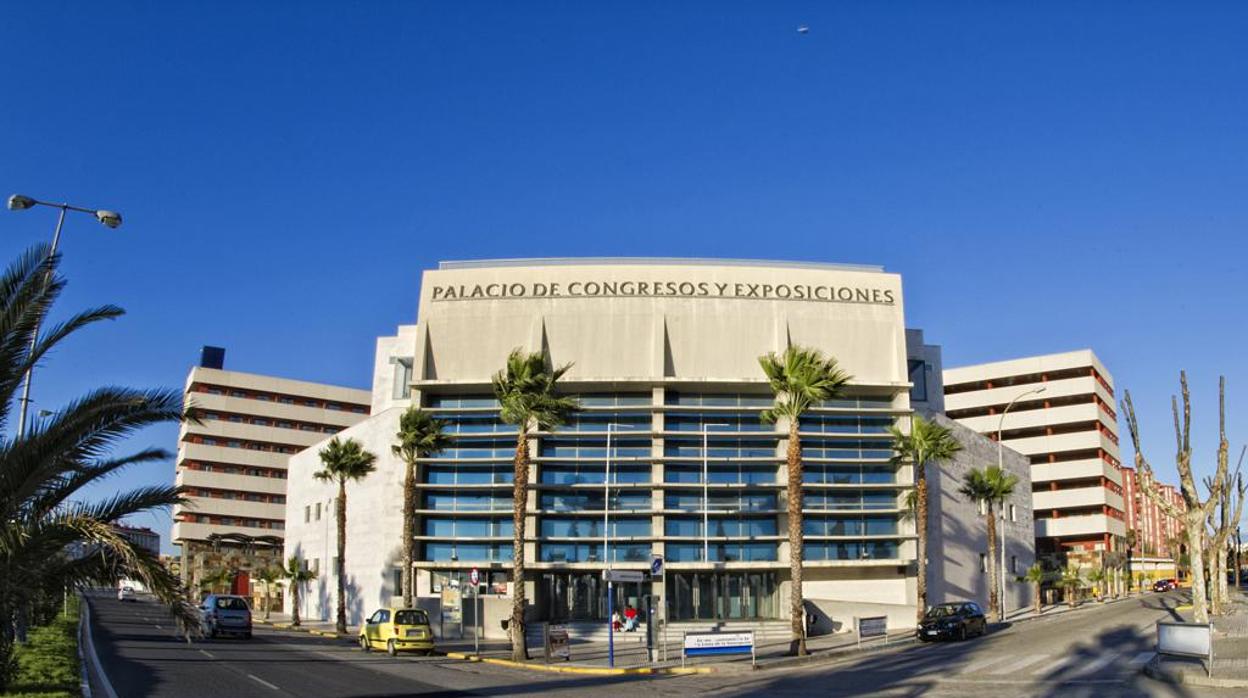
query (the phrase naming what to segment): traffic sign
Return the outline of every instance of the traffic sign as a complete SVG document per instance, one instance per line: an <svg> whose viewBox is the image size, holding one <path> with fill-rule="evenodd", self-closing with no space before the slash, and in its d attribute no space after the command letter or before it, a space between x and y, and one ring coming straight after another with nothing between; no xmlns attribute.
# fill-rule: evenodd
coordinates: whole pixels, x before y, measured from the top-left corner
<svg viewBox="0 0 1248 698"><path fill-rule="evenodd" d="M645 572L638 570L603 570L603 579L610 582L645 582Z"/></svg>
<svg viewBox="0 0 1248 698"><path fill-rule="evenodd" d="M653 555L652 558L650 568L652 576L658 576L662 574L664 562L664 559L662 555Z"/></svg>
<svg viewBox="0 0 1248 698"><path fill-rule="evenodd" d="M474 567L470 573L470 581L471 585L475 587L479 585L480 581L480 576L479 569Z"/></svg>

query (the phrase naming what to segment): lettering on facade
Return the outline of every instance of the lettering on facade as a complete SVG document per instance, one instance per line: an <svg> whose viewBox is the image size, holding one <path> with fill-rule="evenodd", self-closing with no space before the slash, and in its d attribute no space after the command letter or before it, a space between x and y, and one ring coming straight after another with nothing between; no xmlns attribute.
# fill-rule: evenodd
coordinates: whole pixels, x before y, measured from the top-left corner
<svg viewBox="0 0 1248 698"><path fill-rule="evenodd" d="M432 301L558 298L617 298L630 297L653 298L661 297L688 298L779 300L891 305L895 303L894 291L889 289L811 284L689 281L578 281L567 282L531 283L503 283L434 285L432 289Z"/></svg>

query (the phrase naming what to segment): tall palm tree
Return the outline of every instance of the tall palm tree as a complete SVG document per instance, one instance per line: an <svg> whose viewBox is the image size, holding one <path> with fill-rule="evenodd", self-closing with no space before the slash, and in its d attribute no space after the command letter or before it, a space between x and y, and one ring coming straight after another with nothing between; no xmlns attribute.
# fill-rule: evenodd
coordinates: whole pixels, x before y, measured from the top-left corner
<svg viewBox="0 0 1248 698"><path fill-rule="evenodd" d="M557 393L558 382L573 365L569 364L556 368L549 368L542 353L525 353L519 347L509 354L504 368L492 377L493 391L500 404L500 418L504 423L516 425L518 430L513 462L514 470L513 495L513 606L509 629L512 641L513 661L525 661L528 657L525 639L524 616L526 605L524 581L524 542L527 507L529 468L528 439L532 430L548 431L566 422L571 413L579 407L576 399Z"/></svg>
<svg viewBox="0 0 1248 698"><path fill-rule="evenodd" d="M405 463L403 515L403 568L401 576L403 602L405 607L413 607L415 590L413 563L415 559L415 511L417 507L417 459L430 457L451 445L451 438L445 431L447 422L435 418L418 407L412 405L400 417L399 430L396 435L397 443L392 446L392 452Z"/></svg>
<svg viewBox="0 0 1248 698"><path fill-rule="evenodd" d="M301 592L301 586L317 578L317 573L313 570L305 568L297 556L292 555L288 559L285 567L281 569L281 577L287 581L292 605L291 616L291 625L296 628L301 625L299 611Z"/></svg>
<svg viewBox="0 0 1248 698"><path fill-rule="evenodd" d="M996 537L995 510L1012 494L1018 482L1018 478L996 465L991 465L982 470L974 469L966 472L959 493L983 507L987 531L988 563L990 583L989 605L991 614L995 615L998 621L1004 621L1004 616L998 586L998 572L996 562Z"/></svg>
<svg viewBox="0 0 1248 698"><path fill-rule="evenodd" d="M1035 616L1039 616L1042 612L1041 586L1049 576L1046 572L1041 564L1037 563L1027 569L1021 580L1032 584Z"/></svg>
<svg viewBox="0 0 1248 698"><path fill-rule="evenodd" d="M225 566L203 576L200 581L200 590L209 593L228 593L231 585L235 577L235 571ZM225 591L218 591L223 588Z"/></svg>
<svg viewBox="0 0 1248 698"><path fill-rule="evenodd" d="M150 448L119 456L112 450L141 428L183 419L183 398L178 391L103 387L92 391L54 411L50 417L29 425L22 437L0 437L0 693L7 687L16 628L23 628L39 597L73 587L115 584L121 577L137 579L169 606L185 631L198 626L198 609L187 599L179 579L168 571L153 554L121 535L116 527L130 517L184 502L180 487L150 486L127 490L93 501L83 499L85 488L136 465L169 460L166 450ZM40 245L19 256L0 275L0 434L13 433L14 409L24 374L47 357L49 351L82 329L97 322L121 317L122 309L107 305L77 313L50 327L44 322L66 283L57 273L59 258ZM65 552L72 547L90 553L72 557Z"/></svg>
<svg viewBox="0 0 1248 698"><path fill-rule="evenodd" d="M272 588L282 577L282 573L281 569L270 566L265 566L256 571L255 576L255 580L264 585L264 619L270 619L272 606Z"/></svg>
<svg viewBox="0 0 1248 698"><path fill-rule="evenodd" d="M1072 564L1064 569L1057 583L1066 590L1066 597L1068 605L1072 608L1076 606L1076 596L1078 589L1083 586L1084 581L1080 574L1080 569Z"/></svg>
<svg viewBox="0 0 1248 698"><path fill-rule="evenodd" d="M337 501L335 509L337 533L337 600L336 631L343 634L347 633L346 614L346 586L345 563L347 507L346 483L359 481L375 470L376 456L362 447L361 443L351 437L341 442L336 436L318 454L324 468L313 475L317 481L337 483L338 487Z"/></svg>
<svg viewBox="0 0 1248 698"><path fill-rule="evenodd" d="M789 346L782 354L770 353L759 358L759 362L775 398L773 406L761 413L764 423L775 423L781 419L786 420L788 429L786 459L787 467L787 500L790 573L790 603L792 634L790 654L807 655L803 585L804 534L803 529L803 469L801 445L799 434L801 417L811 408L822 402L839 396L852 377L839 367L835 358L825 357L818 349Z"/></svg>
<svg viewBox="0 0 1248 698"><path fill-rule="evenodd" d="M926 470L927 464L948 460L963 448L949 428L916 414L912 419L909 433L904 433L896 426L890 427L895 453L894 463L911 462L915 473L915 487L913 501L917 540L917 616L921 620L927 609L928 523L928 486Z"/></svg>
<svg viewBox="0 0 1248 698"><path fill-rule="evenodd" d="M1098 602L1103 601L1104 597L1104 585L1108 578L1107 570L1099 567L1091 569L1087 575L1087 580L1092 586L1092 588Z"/></svg>

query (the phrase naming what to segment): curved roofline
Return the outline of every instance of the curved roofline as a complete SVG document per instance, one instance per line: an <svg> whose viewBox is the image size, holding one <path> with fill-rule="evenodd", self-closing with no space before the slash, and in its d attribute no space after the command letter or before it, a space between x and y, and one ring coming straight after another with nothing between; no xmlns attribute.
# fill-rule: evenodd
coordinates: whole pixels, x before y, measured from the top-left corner
<svg viewBox="0 0 1248 698"><path fill-rule="evenodd" d="M884 267L877 265L778 260L731 259L662 257L555 257L551 258L525 258L440 261L438 266L439 270L470 269L505 267L596 265L674 265L697 266L726 266L823 269L874 272L885 272Z"/></svg>

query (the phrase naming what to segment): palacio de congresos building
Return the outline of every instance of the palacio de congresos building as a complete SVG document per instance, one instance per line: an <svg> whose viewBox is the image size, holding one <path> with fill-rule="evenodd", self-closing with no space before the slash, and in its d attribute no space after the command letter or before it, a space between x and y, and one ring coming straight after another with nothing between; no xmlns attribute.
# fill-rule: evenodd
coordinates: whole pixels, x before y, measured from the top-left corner
<svg viewBox="0 0 1248 698"><path fill-rule="evenodd" d="M641 259L552 259L444 263L423 273L417 321L377 340L371 417L336 436L356 439L378 457L376 473L348 486L346 567L350 623L401 597L403 463L392 452L401 412L416 404L448 422L453 445L418 465L417 594L421 606L445 614L475 567L488 587L483 603L487 636L503 636L497 619L508 615L512 550L512 485L516 428L501 421L490 381L513 349L545 353L553 365L573 364L560 385L582 405L567 424L533 437L524 580L533 620L592 620L606 617L605 569L647 571L643 581L616 583L616 607L638 606L646 593L665 600L670 622L787 619L786 426L764 424L759 414L774 401L757 359L791 344L819 348L854 376L844 396L815 407L801 422L805 469L805 597L841 613L869 607L912 622L916 597L914 528L901 509L914 480L911 466L891 464L890 425L906 425L910 410L901 277L874 267L775 262ZM321 467L316 445L290 458L287 488L286 551L320 573L304 595L306 616L329 618L334 614L336 533L332 510L337 487L312 478ZM648 574L655 555L665 562L662 576Z"/></svg>

